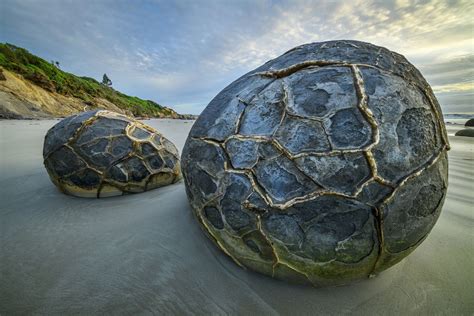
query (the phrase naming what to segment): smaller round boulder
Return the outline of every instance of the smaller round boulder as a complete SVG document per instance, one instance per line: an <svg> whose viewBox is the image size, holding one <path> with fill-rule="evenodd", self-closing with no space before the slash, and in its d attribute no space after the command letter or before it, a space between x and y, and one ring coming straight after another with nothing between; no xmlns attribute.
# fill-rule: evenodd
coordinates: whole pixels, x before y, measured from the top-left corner
<svg viewBox="0 0 474 316"><path fill-rule="evenodd" d="M181 177L178 149L172 143L151 127L124 115L104 110L96 110L70 116L62 120L51 128L46 134L43 149L44 164L53 183L64 193L81 197L103 197L142 192L177 182Z"/></svg>

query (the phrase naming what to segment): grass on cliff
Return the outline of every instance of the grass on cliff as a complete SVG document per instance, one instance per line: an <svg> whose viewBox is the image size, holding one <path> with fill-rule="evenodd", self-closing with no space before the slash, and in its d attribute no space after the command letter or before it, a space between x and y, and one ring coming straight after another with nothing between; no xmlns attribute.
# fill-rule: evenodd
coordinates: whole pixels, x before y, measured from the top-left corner
<svg viewBox="0 0 474 316"><path fill-rule="evenodd" d="M102 84L93 78L85 77L79 77L63 71L51 63L30 53L25 49L6 43L0 43L0 66L6 69L21 75L26 79L43 88L49 91L58 93L67 96L72 96L81 99L88 105L92 107L96 106L95 98L103 98L113 103L120 108L131 111L136 116L151 116L155 117L174 116L177 114L172 110L162 106L150 100L144 100L137 97L128 96Z"/></svg>

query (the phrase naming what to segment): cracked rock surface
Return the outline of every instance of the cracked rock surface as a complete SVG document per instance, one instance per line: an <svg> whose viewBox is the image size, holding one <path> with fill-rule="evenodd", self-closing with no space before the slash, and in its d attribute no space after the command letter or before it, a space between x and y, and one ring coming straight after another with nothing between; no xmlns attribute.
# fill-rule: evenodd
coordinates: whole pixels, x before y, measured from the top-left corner
<svg viewBox="0 0 474 316"><path fill-rule="evenodd" d="M129 117L109 111L99 110L86 112L65 118L50 129L45 137L43 152L44 164L52 181L59 189L68 194L83 197L103 197L142 192L173 183L181 178L178 150L172 143L151 127Z"/></svg>
<svg viewBox="0 0 474 316"><path fill-rule="evenodd" d="M427 236L440 214L447 190L447 152L449 145L439 105L430 87L419 71L402 56L384 48L357 41L332 41L299 46L234 81L213 99L193 126L183 151L182 169L189 201L200 224L210 238L239 265L280 279L319 286L342 284L373 275L397 263L415 249Z"/></svg>

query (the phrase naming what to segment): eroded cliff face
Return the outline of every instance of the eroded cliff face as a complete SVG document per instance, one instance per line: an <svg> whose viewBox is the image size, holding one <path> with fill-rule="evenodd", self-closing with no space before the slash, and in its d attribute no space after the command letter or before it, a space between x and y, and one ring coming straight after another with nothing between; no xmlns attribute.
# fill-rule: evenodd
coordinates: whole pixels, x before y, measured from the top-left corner
<svg viewBox="0 0 474 316"><path fill-rule="evenodd" d="M96 106L92 107L80 99L73 97L66 96L53 92L48 91L28 81L19 75L2 68L0 79L0 118L5 119L36 119L68 116L69 115L94 108L101 108L125 114L131 115L131 112L121 109L109 101L101 98L95 98L94 102Z"/></svg>
<svg viewBox="0 0 474 316"><path fill-rule="evenodd" d="M78 76L74 74L63 71L56 65L30 53L26 49L7 43L0 43L0 119L33 119L68 116L80 112L99 109L104 109L141 118L163 118L194 119L193 115L182 115L173 110L154 101L142 99L136 96L131 96L114 89L110 84L103 84L91 77Z"/></svg>

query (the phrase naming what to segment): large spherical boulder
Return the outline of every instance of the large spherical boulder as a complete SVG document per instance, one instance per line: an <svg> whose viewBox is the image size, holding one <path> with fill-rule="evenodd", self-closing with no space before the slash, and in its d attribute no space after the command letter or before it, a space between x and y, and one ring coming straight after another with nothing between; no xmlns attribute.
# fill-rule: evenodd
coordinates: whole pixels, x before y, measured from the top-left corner
<svg viewBox="0 0 474 316"><path fill-rule="evenodd" d="M170 184L179 180L181 176L178 150L172 143L151 127L129 117L109 111L101 110L86 112L65 118L51 128L45 137L43 152L44 164L53 183L65 193L82 197L102 197L141 192Z"/></svg>
<svg viewBox="0 0 474 316"><path fill-rule="evenodd" d="M354 41L333 41L299 46L234 81L214 98L196 121L188 137L182 156L182 169L190 204L202 228L217 245L238 264L277 278L319 286L341 284L375 274L395 264L415 249L427 236L440 214L447 188L447 155L448 143L440 107L430 87L418 70L401 55L371 44Z"/></svg>

